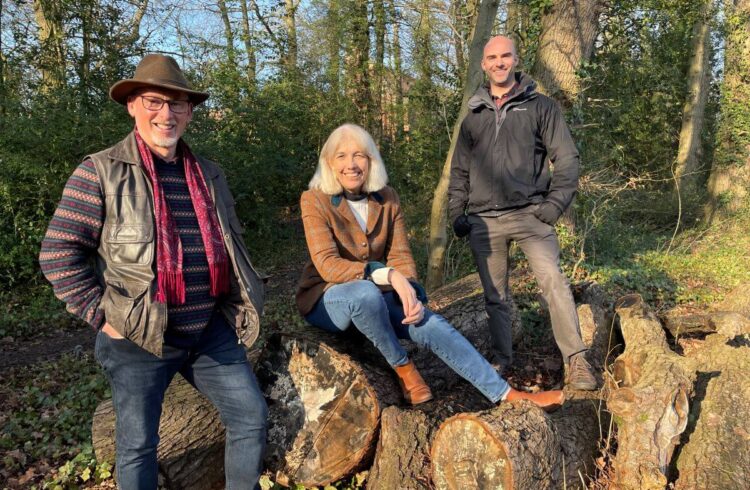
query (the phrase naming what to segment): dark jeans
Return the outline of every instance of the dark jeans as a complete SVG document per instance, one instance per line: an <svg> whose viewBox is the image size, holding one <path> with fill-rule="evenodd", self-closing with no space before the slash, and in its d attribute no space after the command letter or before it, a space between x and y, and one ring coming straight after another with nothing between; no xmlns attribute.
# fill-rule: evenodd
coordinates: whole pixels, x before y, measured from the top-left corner
<svg viewBox="0 0 750 490"><path fill-rule="evenodd" d="M246 489L259 488L258 483L266 437L267 407L243 348L234 331L219 312L215 312L210 324L202 333L194 335L165 335L164 355L160 358L140 348L127 339L113 339L100 330L96 339L95 354L110 382L116 417L116 472L118 487L125 490L138 489L157 489L157 462L158 430L165 390L178 372L216 406L226 428L225 459L226 489Z"/></svg>
<svg viewBox="0 0 750 490"><path fill-rule="evenodd" d="M489 318L489 326L498 361L507 366L512 360L512 343L508 280L509 276L509 246L512 240L516 242L524 253L542 291L542 295L549 306L554 337L566 364L572 355L587 349L582 342L575 303L567 280L560 270L559 261L560 250L554 227L543 222L533 215L537 205L531 205L496 217L485 217L470 215L468 219L471 226L469 241L483 286L486 308Z"/></svg>

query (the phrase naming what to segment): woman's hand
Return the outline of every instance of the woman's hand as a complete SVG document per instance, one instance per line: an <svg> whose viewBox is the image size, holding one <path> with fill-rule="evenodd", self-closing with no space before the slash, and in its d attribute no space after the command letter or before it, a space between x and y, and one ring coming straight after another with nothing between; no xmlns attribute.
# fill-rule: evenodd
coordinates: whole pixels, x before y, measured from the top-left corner
<svg viewBox="0 0 750 490"><path fill-rule="evenodd" d="M411 285L406 277L395 269L391 269L389 273L389 282L399 297L402 303L405 317L402 322L404 324L417 324L424 318L424 308L421 302L417 299L415 290Z"/></svg>

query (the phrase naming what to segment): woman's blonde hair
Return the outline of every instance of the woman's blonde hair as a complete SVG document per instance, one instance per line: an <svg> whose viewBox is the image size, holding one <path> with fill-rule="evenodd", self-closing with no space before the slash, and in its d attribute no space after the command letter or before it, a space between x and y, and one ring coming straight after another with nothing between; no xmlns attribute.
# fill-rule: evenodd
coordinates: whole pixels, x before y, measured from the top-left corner
<svg viewBox="0 0 750 490"><path fill-rule="evenodd" d="M309 184L309 189L317 189L329 195L336 195L343 192L343 188L337 179L330 165L336 151L343 141L349 138L353 139L369 158L369 171L362 190L366 192L377 192L386 186L388 182L388 176L380 154L372 137L364 128L354 124L345 124L335 129L330 135L322 148L316 170Z"/></svg>

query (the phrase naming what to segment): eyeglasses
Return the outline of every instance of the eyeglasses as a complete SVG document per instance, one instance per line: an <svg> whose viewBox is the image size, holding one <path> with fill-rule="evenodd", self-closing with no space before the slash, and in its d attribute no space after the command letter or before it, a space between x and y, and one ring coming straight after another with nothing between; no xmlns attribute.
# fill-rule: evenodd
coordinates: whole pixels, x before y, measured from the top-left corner
<svg viewBox="0 0 750 490"><path fill-rule="evenodd" d="M186 112L191 105L191 101L179 100L168 100L157 97L140 95L144 108L150 111L158 111L162 109L165 103L168 104L170 111L176 114L182 114Z"/></svg>

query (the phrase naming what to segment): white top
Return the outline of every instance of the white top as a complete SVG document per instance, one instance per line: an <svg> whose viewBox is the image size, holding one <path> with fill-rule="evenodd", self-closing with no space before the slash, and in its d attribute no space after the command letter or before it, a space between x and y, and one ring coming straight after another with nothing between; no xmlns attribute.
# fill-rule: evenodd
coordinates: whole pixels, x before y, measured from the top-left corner
<svg viewBox="0 0 750 490"><path fill-rule="evenodd" d="M368 199L363 199L356 201L345 199L352 211L357 222L362 230L366 232L368 213ZM371 275L371 280L378 285L389 285L390 283L388 278L391 267L385 267L374 271Z"/></svg>

